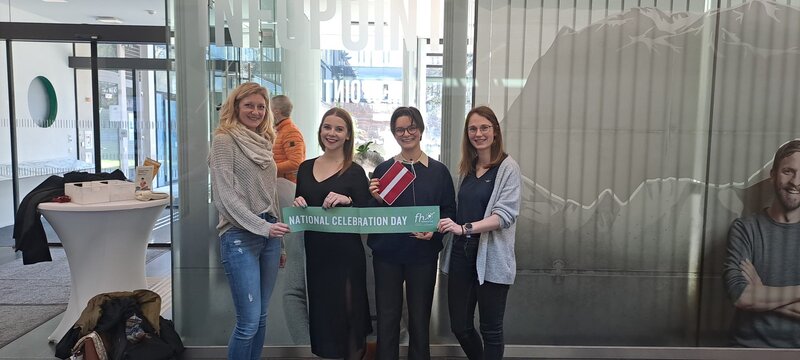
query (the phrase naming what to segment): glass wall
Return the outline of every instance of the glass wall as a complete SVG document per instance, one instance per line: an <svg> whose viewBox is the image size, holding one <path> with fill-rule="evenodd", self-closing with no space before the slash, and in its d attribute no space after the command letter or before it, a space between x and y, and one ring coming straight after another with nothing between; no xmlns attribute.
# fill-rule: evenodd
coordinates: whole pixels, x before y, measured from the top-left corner
<svg viewBox="0 0 800 360"><path fill-rule="evenodd" d="M499 115L508 151L519 163L525 180L516 243L518 274L509 296L505 338L510 345L725 346L734 311L721 280L728 228L734 218L761 210L773 200L768 179L772 156L778 145L799 136L800 0L759 1L627 0L451 0L417 1L394 0L324 1L265 0L167 1L176 16L168 18L162 0L114 1L115 17L99 13L94 3L0 0L0 22L159 25L168 22L176 36L173 44L100 43L98 52L107 62L99 71L99 99L92 99L92 75L85 62L90 55L89 42L13 41L12 72L0 66L0 229L8 233L13 220L13 172L21 197L48 176L73 170L120 169L128 174L148 156L164 163L155 185L173 194L175 227L162 229L163 238L174 237L174 318L188 346L225 345L233 322L233 308L219 258L207 163L210 134L218 123L217 108L236 85L253 80L295 101L293 118L305 136L309 159L321 153L315 139L321 113L333 106L345 107L356 121L356 145L367 145L385 159L400 151L389 130L389 115L396 106L418 106L426 121L423 150L453 168L458 161L464 113L473 105L489 104ZM271 306L268 345L308 344L302 237L288 236L289 266L281 271ZM432 322L433 343L453 345L446 308L446 277L439 278ZM17 117L11 121L8 85L12 75ZM94 128L93 102L100 103L100 128ZM18 166L11 166L12 145L17 150ZM118 65L144 59L144 67ZM1 42L0 57L6 61L7 45ZM151 68L151 61L176 59Z"/></svg>
<svg viewBox="0 0 800 360"><path fill-rule="evenodd" d="M161 161L164 165L155 185L165 191L178 172L167 156L171 140L169 102L175 102L174 89L168 96L165 33L165 2L148 0L137 4L122 1L105 3L109 8L100 8L85 2L3 1L0 20L10 31L2 33L2 60L0 99L0 210L0 246L12 246L11 233L15 204L50 175L60 175L70 171L95 171L96 162L102 171L108 172L119 169L129 177L133 176L135 166L148 157ZM93 98L93 81L91 71L91 34L100 39L97 55L99 99ZM93 109L96 100L100 105L99 127L94 126ZM170 243L169 230L164 233L155 242ZM12 122L9 104L12 96L16 115ZM111 21L100 14L112 14L120 21ZM16 167L12 166L12 147L16 152ZM110 43L117 38L126 38L125 43ZM122 30L128 25L144 25L127 30ZM14 185L18 187L18 198L13 195ZM58 237L50 236L50 242L58 242ZM99 133L100 142L96 144L95 133ZM113 24L108 26L92 27L97 24ZM169 216L162 219L169 225ZM20 26L30 31L21 32ZM72 32L83 34L75 37Z"/></svg>
<svg viewBox="0 0 800 360"><path fill-rule="evenodd" d="M402 104L418 106L429 121L430 132L424 141L425 151L437 159L440 152L441 99L436 94L441 91L441 47L442 19L426 17L416 19L420 30L440 34L432 41L421 33L411 39L392 33L400 30L385 23L378 30L372 18L377 11L384 11L383 17L389 18L390 2L365 2L356 6L333 2L327 19L315 25L306 17L310 8L301 8L291 2L284 10L280 1L276 5L269 2L262 2L262 12L275 6L289 20L275 24L262 20L258 49L247 47L252 35L248 22L239 35L227 28L228 33L238 36L230 41L244 47L228 46L221 50L218 39L209 47L215 74L227 73L228 85L234 86L242 81L256 81L264 84L275 94L301 93L305 96L313 94L308 87L298 88L300 84L320 89L317 98L318 107L308 114L319 115L334 105L343 107L353 114L357 129L357 146L371 141L370 147L385 157L397 153L399 149L388 129L388 117L394 109ZM302 11L299 20L305 25L318 27L319 37L303 40L319 43L314 47L295 38L291 34L303 28L294 29L291 22ZM312 63L319 68L319 77L312 76L296 81L298 71L309 71ZM420 15L432 13L441 15L443 1L437 1L428 6L437 10L420 10ZM224 13L228 4L224 2L212 10L210 21L213 27L219 12ZM316 130L317 118L300 118L300 126ZM307 60L307 67L301 69L292 61L302 55ZM315 144L308 149L311 155L319 152ZM219 79L213 81L213 87L220 88ZM401 36L405 42L401 44L393 37ZM350 19L350 25L342 25L345 18ZM369 26L360 26L361 21L367 21ZM245 3L243 12L250 11ZM354 39L344 38L345 32Z"/></svg>
<svg viewBox="0 0 800 360"><path fill-rule="evenodd" d="M58 175L71 171L88 171L94 168L93 162L83 160L78 154L80 146L79 142L85 142L86 136L79 138L75 128L78 102L76 100L76 77L80 75L90 76L87 71L79 75L68 66L68 57L73 51L73 43L33 42L13 42L14 79L16 115L16 139L18 159L19 189L21 198L51 175ZM89 111L88 132L91 140L91 113ZM38 62L41 66L33 67L24 65ZM92 93L89 88L89 100Z"/></svg>
<svg viewBox="0 0 800 360"><path fill-rule="evenodd" d="M215 227L217 221L216 212L206 199L210 199L206 161L210 133L218 123L217 109L232 88L247 80L263 84L274 94L286 94L295 105L292 117L305 136L308 158L320 155L316 134L322 112L334 106L343 107L352 114L356 128L356 145L366 144L382 158L393 156L400 151L389 129L389 115L398 106L410 105L420 108L426 121L423 149L431 157L442 160L443 110L453 100L443 98L443 64L449 60L443 55L447 42L444 38L444 1L415 4L377 1L353 2L330 1L324 15L308 6L320 4L289 1L262 1L257 9L251 1L218 1L199 18L208 21L200 26L186 16L177 16L174 26L178 48L177 63L179 106L186 116L178 114L180 133L187 134L179 148L185 162L181 166L181 219L175 235L176 257L174 269L176 323L190 345L226 345L233 318L233 309L219 258ZM281 272L271 305L268 345L308 344L305 308L302 237L286 238L290 262ZM464 12L457 21L463 24L453 42L468 44L472 33L468 25L470 12ZM467 46L457 58L462 62L456 84L467 88ZM198 32L211 33L211 39L200 37L209 46L199 49L191 41ZM208 69L207 86L188 70L201 67ZM194 14L197 9L176 2L176 14ZM462 95L457 117L463 117L469 103ZM185 119L201 115L209 118L206 125ZM200 330L211 325L224 331L210 333ZM194 316L199 311L209 314L204 320ZM197 89L201 86L208 91L201 97ZM196 192L187 199L186 188ZM194 58L203 51L202 63ZM207 294L209 301L196 302ZM206 109L206 114L199 114L197 109Z"/></svg>
<svg viewBox="0 0 800 360"><path fill-rule="evenodd" d="M734 218L760 210L771 202L767 173L776 147L800 134L797 118L797 50L800 46L800 4L784 1L511 0L406 2L402 1L271 1L251 2L227 0L204 10L176 3L177 17L174 24L178 49L179 115L182 191L191 190L193 195L181 199L182 225L176 232L175 295L177 325L189 345L225 345L233 322L233 309L219 259L206 165L210 133L217 123L217 109L231 88L244 81L259 81L276 94L286 94L296 103L293 118L305 135L309 159L320 154L315 140L320 114L332 106L345 107L356 119L356 145L369 143L384 159L399 151L388 129L389 113L398 105L418 106L426 119L423 150L453 168L458 161L464 115L472 105L490 105L500 117L507 150L519 163L525 179L516 241L517 279L509 295L505 333L507 344L571 346L726 346L734 308L723 289L721 277L728 227ZM281 273L272 301L267 341L269 345L308 344L301 240L295 236L286 239L290 263ZM433 343L454 345L447 314L446 277L439 278L432 322ZM191 78L200 67L209 71L204 79ZM209 120L201 125L188 120L199 117Z"/></svg>
<svg viewBox="0 0 800 360"><path fill-rule="evenodd" d="M518 159L524 176L523 209L517 228L525 235L517 238L518 278L510 294L509 307L526 315L507 317L507 340L522 344L687 346L725 345L734 310L722 285L722 263L725 258L728 228L734 218L759 211L771 203L773 190L768 180L773 153L780 145L800 135L796 106L800 5L785 1L722 1L719 10L716 1L493 1L479 2L475 102L489 104L500 114L509 152Z"/></svg>

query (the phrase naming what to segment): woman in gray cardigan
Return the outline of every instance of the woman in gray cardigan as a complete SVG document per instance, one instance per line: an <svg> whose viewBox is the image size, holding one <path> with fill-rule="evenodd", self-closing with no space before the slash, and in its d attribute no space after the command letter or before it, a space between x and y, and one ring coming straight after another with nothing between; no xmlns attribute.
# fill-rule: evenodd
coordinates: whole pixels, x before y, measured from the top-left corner
<svg viewBox="0 0 800 360"><path fill-rule="evenodd" d="M451 329L469 359L502 359L504 351L503 323L507 294L516 274L516 266L514 249L516 221L519 212L521 177L518 164L504 151L500 127L496 115L489 107L481 106L471 110L466 117L462 147L457 214L455 220L448 218L440 220L437 231L444 233L451 232L454 236L445 249L442 269L448 275L448 294ZM474 313L477 304L480 312L480 337L474 326Z"/></svg>

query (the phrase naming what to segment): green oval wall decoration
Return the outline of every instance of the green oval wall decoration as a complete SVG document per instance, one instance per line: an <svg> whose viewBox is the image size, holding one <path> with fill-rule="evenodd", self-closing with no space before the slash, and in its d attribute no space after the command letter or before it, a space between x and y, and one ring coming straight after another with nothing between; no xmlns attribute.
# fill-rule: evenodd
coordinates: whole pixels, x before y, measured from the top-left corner
<svg viewBox="0 0 800 360"><path fill-rule="evenodd" d="M51 82L45 76L37 76L30 82L28 93L28 106L33 121L39 126L45 128L52 126L56 118L58 104L55 90Z"/></svg>

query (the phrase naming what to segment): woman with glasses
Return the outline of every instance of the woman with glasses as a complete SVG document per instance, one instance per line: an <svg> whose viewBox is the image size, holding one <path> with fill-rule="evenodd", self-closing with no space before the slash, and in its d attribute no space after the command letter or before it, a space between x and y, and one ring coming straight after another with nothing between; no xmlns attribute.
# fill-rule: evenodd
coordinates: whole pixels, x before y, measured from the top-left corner
<svg viewBox="0 0 800 360"><path fill-rule="evenodd" d="M285 257L282 253L281 237L290 230L288 225L278 222L279 208L276 189L277 169L272 154L272 147L275 136L267 89L255 83L249 82L239 86L231 92L220 111L220 123L215 131L208 159L211 176L213 202L219 213L220 256L230 287L236 314L236 323L228 344L228 359L242 360L249 359L260 359L265 337L268 302L276 281L278 270L285 262Z"/></svg>
<svg viewBox="0 0 800 360"><path fill-rule="evenodd" d="M448 295L451 329L469 359L502 359L504 351L503 321L508 291L516 276L516 264L514 251L516 220L519 213L521 178L519 166L504 150L502 136L496 115L489 107L481 106L471 110L466 117L462 142L462 154L459 170L458 210L455 219L447 218L440 220L437 231L454 233L454 237L445 250L442 269L448 275ZM474 326L474 313L477 304L480 316L480 337Z"/></svg>
<svg viewBox="0 0 800 360"><path fill-rule="evenodd" d="M429 232L412 233L369 234L368 244L372 250L375 281L377 320L377 358L383 360L399 359L399 334L404 292L408 310L408 329L409 337L408 360L430 359L429 336L429 326L439 252L442 248L442 234ZM441 217L453 217L455 213L455 192L450 172L441 162L431 159L421 150L420 141L425 128L419 109L412 107L399 107L393 113L390 120L390 127L401 150L400 154L378 165L368 187L374 199L372 206L439 206ZM384 202L379 193L380 179L397 160L415 175L415 179L391 205Z"/></svg>
<svg viewBox="0 0 800 360"><path fill-rule="evenodd" d="M361 359L365 352L366 338L372 331L366 285L366 257L360 234L305 231L304 234L311 348L313 353L324 358ZM340 108L333 108L324 113L318 132L318 142L324 153L319 157L305 161L300 165L297 175L297 186L293 205L297 207L317 206L327 209L339 206L351 206L364 207L371 198L368 192L368 179L362 167L353 162L354 146L353 122L348 112Z"/></svg>

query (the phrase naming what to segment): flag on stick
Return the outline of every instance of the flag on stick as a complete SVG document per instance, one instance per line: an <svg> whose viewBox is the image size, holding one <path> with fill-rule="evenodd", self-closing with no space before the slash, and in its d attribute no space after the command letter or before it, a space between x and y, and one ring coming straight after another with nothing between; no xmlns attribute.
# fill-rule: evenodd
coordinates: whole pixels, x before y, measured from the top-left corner
<svg viewBox="0 0 800 360"><path fill-rule="evenodd" d="M379 179L379 194L387 204L392 205L397 198L402 194L413 181L416 176L398 161L395 161L385 174Z"/></svg>

